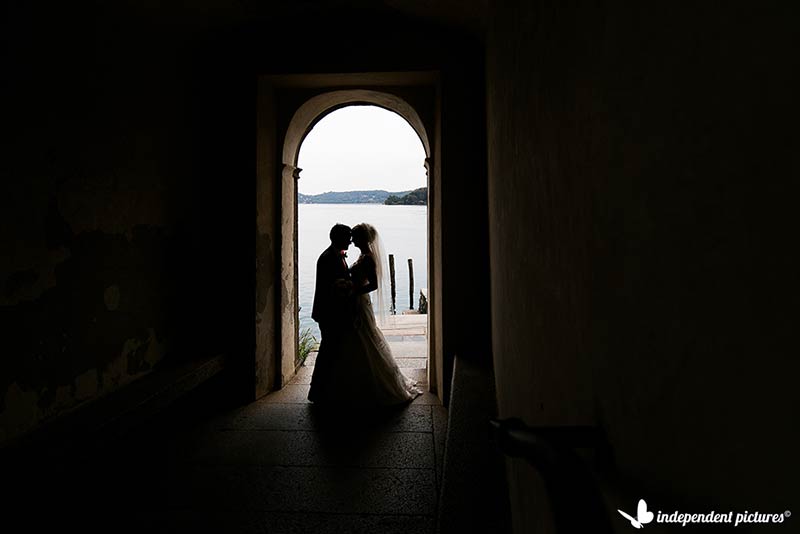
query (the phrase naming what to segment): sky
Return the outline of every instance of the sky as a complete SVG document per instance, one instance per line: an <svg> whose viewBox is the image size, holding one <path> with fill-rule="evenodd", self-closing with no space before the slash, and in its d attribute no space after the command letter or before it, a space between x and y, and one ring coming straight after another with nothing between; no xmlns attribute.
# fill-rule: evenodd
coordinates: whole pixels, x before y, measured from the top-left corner
<svg viewBox="0 0 800 534"><path fill-rule="evenodd" d="M374 106L349 106L332 112L319 121L308 134L299 149L298 166L302 169L298 183L298 192L305 194L317 194L330 191L383 190L395 192L411 190L426 186L426 175L424 166L425 154L422 143L413 128L400 116L393 112Z"/></svg>

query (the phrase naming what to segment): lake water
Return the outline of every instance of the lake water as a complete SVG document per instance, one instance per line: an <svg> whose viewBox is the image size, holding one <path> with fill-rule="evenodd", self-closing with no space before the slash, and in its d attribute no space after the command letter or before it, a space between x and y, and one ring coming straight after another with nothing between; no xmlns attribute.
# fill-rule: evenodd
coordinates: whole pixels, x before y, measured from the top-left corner
<svg viewBox="0 0 800 534"><path fill-rule="evenodd" d="M316 261L321 253L330 245L329 232L332 226L338 222L351 226L364 222L374 226L382 238L386 254L395 254L396 303L398 312L409 308L409 289L408 258L413 259L414 275L414 309L418 306L419 289L428 287L427 278L427 206L389 206L378 204L298 204L298 285L300 330L310 327L319 340L318 324L310 318L314 293ZM350 265L357 260L360 250L351 245L347 260ZM389 308L389 292L387 287L385 308Z"/></svg>

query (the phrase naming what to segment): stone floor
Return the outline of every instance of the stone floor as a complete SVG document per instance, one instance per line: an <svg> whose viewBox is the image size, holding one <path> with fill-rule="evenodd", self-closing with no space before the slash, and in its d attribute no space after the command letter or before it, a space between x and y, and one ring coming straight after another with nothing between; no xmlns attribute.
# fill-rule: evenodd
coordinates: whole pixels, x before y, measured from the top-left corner
<svg viewBox="0 0 800 534"><path fill-rule="evenodd" d="M253 404L205 422L186 443L182 465L178 465L168 494L175 513L172 517L175 531L189 529L200 517L203 524L223 523L227 530L230 517L236 517L238 531L277 533L433 533L446 430L446 412L434 395L425 393L403 409L388 413L369 415L355 412L332 414L318 412L306 399L314 361L312 356L289 385ZM399 358L407 374L426 386L425 368L414 368L420 358ZM216 504L211 510L205 506L209 499Z"/></svg>
<svg viewBox="0 0 800 534"><path fill-rule="evenodd" d="M435 396L427 392L402 409L376 414L359 408L330 413L322 412L306 400L314 360L311 356L290 385L247 406L229 409L218 406L213 389L198 402L183 401L185 406L129 436L85 450L78 458L56 458L20 469L22 475L14 484L17 499L6 508L21 515L27 531L47 531L73 524L81 532L133 532L320 533L433 533L448 414ZM398 359L405 373L426 386L424 362L418 347Z"/></svg>

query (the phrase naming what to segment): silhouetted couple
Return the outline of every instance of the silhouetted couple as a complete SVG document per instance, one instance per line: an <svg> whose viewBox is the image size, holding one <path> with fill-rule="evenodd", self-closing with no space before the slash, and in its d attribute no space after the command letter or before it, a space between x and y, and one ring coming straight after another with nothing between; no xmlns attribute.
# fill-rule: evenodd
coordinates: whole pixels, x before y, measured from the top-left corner
<svg viewBox="0 0 800 534"><path fill-rule="evenodd" d="M382 285L385 280L383 264L385 258L381 241L374 227L365 222L352 228L342 224L335 224L330 232L331 245L319 257L316 268L316 279L312 318L320 325L321 341L312 377L308 398L316 404L357 403L362 406L391 406L409 402L422 392L401 373L388 344L377 324L369 293L375 291L377 295L376 304L380 316L385 315ZM351 241L362 252L357 260L349 268L345 257Z"/></svg>

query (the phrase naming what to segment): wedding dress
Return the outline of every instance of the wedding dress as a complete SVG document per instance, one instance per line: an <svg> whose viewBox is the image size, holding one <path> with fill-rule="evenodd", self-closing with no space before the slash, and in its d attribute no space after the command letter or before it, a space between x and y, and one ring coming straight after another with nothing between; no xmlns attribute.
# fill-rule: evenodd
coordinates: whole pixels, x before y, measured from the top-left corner
<svg viewBox="0 0 800 534"><path fill-rule="evenodd" d="M346 350L351 351L351 360L355 366L365 366L361 369L354 370L356 379L363 382L359 384L362 393L379 405L385 406L394 405L410 401L422 393L415 383L402 374L387 342L377 323L369 292L356 296L354 319L350 339L346 344ZM362 254L351 267L351 277L355 288L363 287L370 278L375 278L376 265L371 254Z"/></svg>

